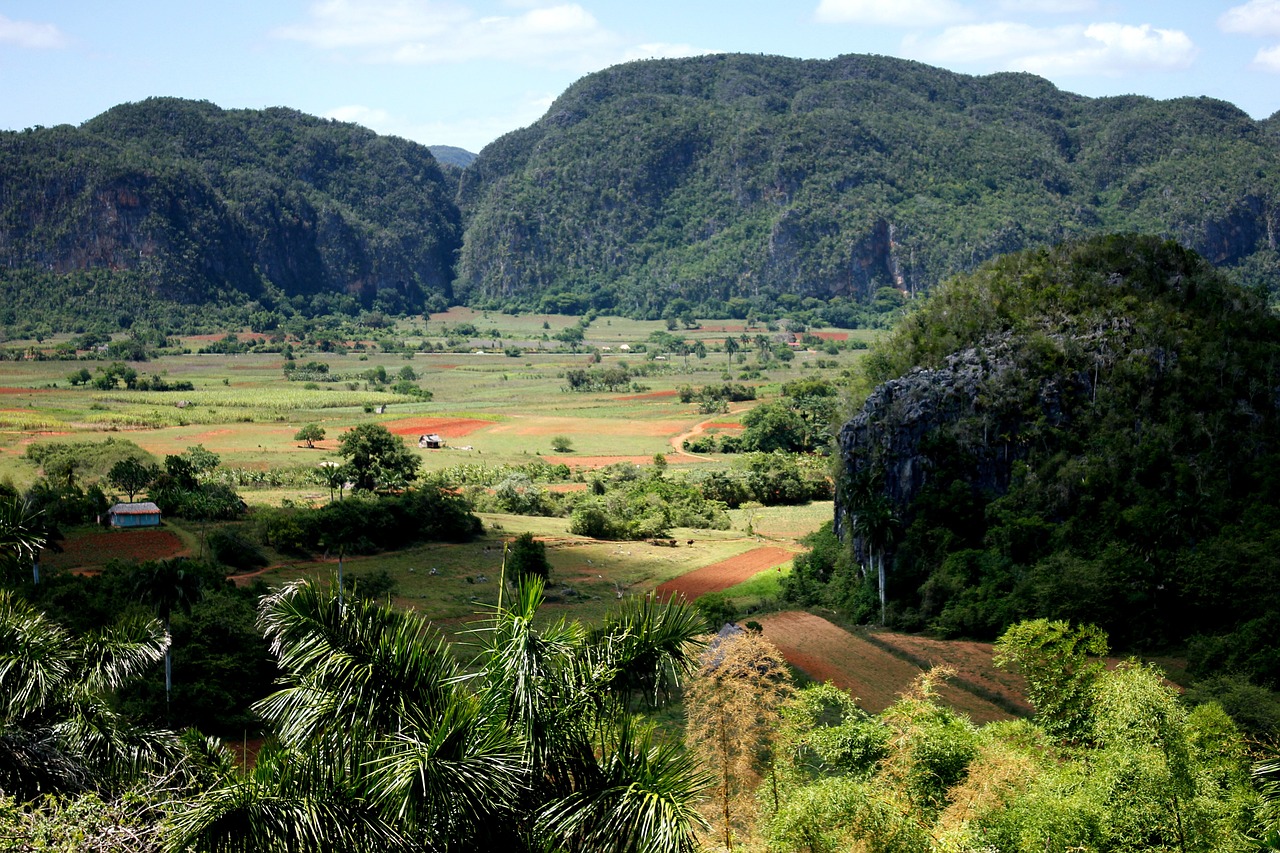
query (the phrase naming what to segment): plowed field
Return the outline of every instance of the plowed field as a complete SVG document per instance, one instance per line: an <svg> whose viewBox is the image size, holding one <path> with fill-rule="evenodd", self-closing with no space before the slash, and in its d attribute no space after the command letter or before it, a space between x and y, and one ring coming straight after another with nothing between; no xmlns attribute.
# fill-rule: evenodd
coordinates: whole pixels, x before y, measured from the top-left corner
<svg viewBox="0 0 1280 853"><path fill-rule="evenodd" d="M394 434L416 436L426 434L437 434L445 438L459 438L481 429L493 426L495 422L487 420L464 418L435 418L428 417L395 420L383 424Z"/></svg>
<svg viewBox="0 0 1280 853"><path fill-rule="evenodd" d="M731 558L695 570L661 584L655 590L660 598L667 599L678 593L691 601L707 593L723 590L749 579L762 571L788 562L795 556L794 552L776 546L768 546L755 549Z"/></svg>
<svg viewBox="0 0 1280 853"><path fill-rule="evenodd" d="M776 645L790 663L818 681L830 681L858 698L860 706L871 712L879 712L894 702L899 694L907 690L922 670L911 663L893 655L878 646L819 617L805 612L794 611L766 615L759 618L767 638ZM955 684L944 684L939 691L941 698L950 706L966 714L977 723L1013 718L1013 714ZM970 671L978 665L970 660L965 669ZM990 656L986 654L986 666L990 669Z"/></svg>
<svg viewBox="0 0 1280 853"><path fill-rule="evenodd" d="M62 550L56 553L47 549L41 553L41 563L51 567L72 569L85 568L100 568L113 559L156 560L185 555L186 549L180 538L169 530L111 530L77 537L58 543Z"/></svg>

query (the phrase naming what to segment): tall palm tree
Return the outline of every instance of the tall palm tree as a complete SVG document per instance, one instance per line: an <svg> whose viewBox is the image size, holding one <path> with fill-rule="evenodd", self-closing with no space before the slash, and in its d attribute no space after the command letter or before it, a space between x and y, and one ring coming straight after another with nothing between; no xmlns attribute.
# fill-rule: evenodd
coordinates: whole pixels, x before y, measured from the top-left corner
<svg viewBox="0 0 1280 853"><path fill-rule="evenodd" d="M28 799L42 793L108 788L130 779L143 770L172 765L181 750L172 733L146 730L131 725L113 707L110 693L136 678L161 659L169 643L157 620L130 619L102 631L83 636L74 636L7 590L0 590L0 792Z"/></svg>
<svg viewBox="0 0 1280 853"><path fill-rule="evenodd" d="M27 564L34 566L39 552L49 538L40 517L40 513L15 496L11 497L0 495L0 568L5 576Z"/></svg>
<svg viewBox="0 0 1280 853"><path fill-rule="evenodd" d="M172 613L176 609L189 614L193 605L203 596L203 578L197 567L185 558L178 557L164 560L147 562L139 566L134 581L134 590L140 600L152 607L161 621L166 635L170 634ZM166 709L168 713L172 689L172 660L170 647L166 644L164 658Z"/></svg>

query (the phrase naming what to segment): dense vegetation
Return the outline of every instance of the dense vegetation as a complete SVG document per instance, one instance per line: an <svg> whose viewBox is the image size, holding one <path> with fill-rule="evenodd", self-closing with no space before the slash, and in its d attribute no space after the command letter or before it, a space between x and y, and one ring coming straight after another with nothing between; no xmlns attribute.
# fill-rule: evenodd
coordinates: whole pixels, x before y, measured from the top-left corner
<svg viewBox="0 0 1280 853"><path fill-rule="evenodd" d="M297 310L311 315L373 307L396 311L447 305L461 224L436 162L422 145L284 109L224 111L209 103L158 98L114 108L79 127L61 126L0 134L0 261L4 326L36 314L57 325L74 328L92 320L113 331L142 318L170 325L196 317L193 305L235 305L268 329Z"/></svg>
<svg viewBox="0 0 1280 853"><path fill-rule="evenodd" d="M1021 73L971 77L888 57L850 56L817 62L765 56L724 55L625 64L590 75L570 87L539 122L491 143L464 174L459 198L468 222L459 268L458 294L472 303L567 311L609 308L636 315L679 317L678 300L694 305L699 316L745 316L752 307L812 312L831 321L860 319L998 254L1106 231L1132 230L1169 236L1253 280L1277 270L1275 239L1280 152L1268 127L1227 103L1196 97L1159 102L1137 97L1090 99L1062 92L1043 79Z"/></svg>
<svg viewBox="0 0 1280 853"><path fill-rule="evenodd" d="M568 89L537 124L499 139L470 164L451 153L444 171L424 146L284 109L225 111L207 103L158 98L115 108L84 124L0 134L0 327L78 329L88 323L113 332L142 320L168 330L211 323L195 306L217 304L224 324L271 331L295 314L421 311L457 301L490 307L576 313L595 308L648 317L791 315L847 326L868 324L947 277L1001 253L1101 232L1131 229L1174 238L1251 283L1272 279L1280 266L1276 251L1278 154L1275 134L1228 103L1206 99L1086 98L1059 91L1043 79L1014 73L975 78L888 57L847 56L827 61L727 55L625 64L586 77Z"/></svg>
<svg viewBox="0 0 1280 853"><path fill-rule="evenodd" d="M801 584L824 582L854 616L951 634L989 637L1021 618L1037 616L1095 622L1125 647L1190 644L1194 669L1239 671L1274 686L1279 672L1280 600L1276 596L1277 454L1280 450L1280 324L1259 294L1232 286L1204 260L1175 244L1150 238L1110 237L1002 258L941 288L889 336L867 362L870 381L878 386L840 435L839 522L855 546L854 558L837 569L835 559L813 567Z"/></svg>

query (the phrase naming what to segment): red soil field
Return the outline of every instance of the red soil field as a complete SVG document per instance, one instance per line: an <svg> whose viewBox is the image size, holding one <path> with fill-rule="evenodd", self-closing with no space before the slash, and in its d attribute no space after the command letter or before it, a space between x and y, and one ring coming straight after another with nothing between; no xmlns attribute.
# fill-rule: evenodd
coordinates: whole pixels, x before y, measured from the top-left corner
<svg viewBox="0 0 1280 853"><path fill-rule="evenodd" d="M428 417L395 420L383 424L394 434L415 436L434 433L448 439L463 437L478 430L495 425L493 421L465 418L437 418Z"/></svg>
<svg viewBox="0 0 1280 853"><path fill-rule="evenodd" d="M41 552L41 563L51 567L68 569L101 567L113 559L157 560L184 555L188 552L180 538L172 532L164 530L110 530L77 537L60 542L61 552L53 552L47 549Z"/></svg>
<svg viewBox="0 0 1280 853"><path fill-rule="evenodd" d="M767 614L759 618L767 638L777 646L787 660L817 681L829 681L857 697L860 707L877 714L893 703L912 683L923 670L910 662L895 656L876 645L817 616L801 611ZM999 706L968 691L958 684L944 683L937 689L941 699L948 705L966 714L976 723L1012 719L1013 715ZM971 660L966 669L973 670L979 662ZM991 670L990 658L987 654L984 665Z"/></svg>
<svg viewBox="0 0 1280 853"><path fill-rule="evenodd" d="M48 393L54 389L38 388L0 387L0 395L29 394Z"/></svg>
<svg viewBox="0 0 1280 853"><path fill-rule="evenodd" d="M767 546L754 549L745 553L695 570L661 584L655 590L658 597L665 600L678 593L691 601L706 593L720 591L745 581L763 571L788 562L795 556L795 552L775 546Z"/></svg>
<svg viewBox="0 0 1280 853"><path fill-rule="evenodd" d="M834 341L846 341L849 337L848 333L842 332L826 332L817 331L809 333L814 336L823 340Z"/></svg>
<svg viewBox="0 0 1280 853"><path fill-rule="evenodd" d="M728 422L709 422L700 425L703 430L716 429L727 430L725 429L740 430L745 428L742 423Z"/></svg>

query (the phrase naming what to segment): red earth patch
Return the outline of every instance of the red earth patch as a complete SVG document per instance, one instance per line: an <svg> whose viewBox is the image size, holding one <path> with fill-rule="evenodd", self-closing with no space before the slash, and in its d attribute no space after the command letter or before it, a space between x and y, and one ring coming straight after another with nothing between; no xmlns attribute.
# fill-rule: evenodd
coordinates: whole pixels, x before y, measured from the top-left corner
<svg viewBox="0 0 1280 853"><path fill-rule="evenodd" d="M100 567L113 559L156 560L185 555L187 550L182 541L175 533L165 530L109 530L75 537L58 543L62 551L54 552L47 549L41 552L41 564L56 568L71 569Z"/></svg>
<svg viewBox="0 0 1280 853"><path fill-rule="evenodd" d="M655 591L658 597L665 600L678 593L691 601L707 593L721 591L748 580L763 571L783 564L794 558L795 552L775 546L767 546L754 549L742 554L695 570L660 584Z"/></svg>
<svg viewBox="0 0 1280 853"><path fill-rule="evenodd" d="M395 435L410 435L437 434L445 438L460 438L481 429L493 426L495 422L487 420L466 418L413 418L396 420L383 424Z"/></svg>

